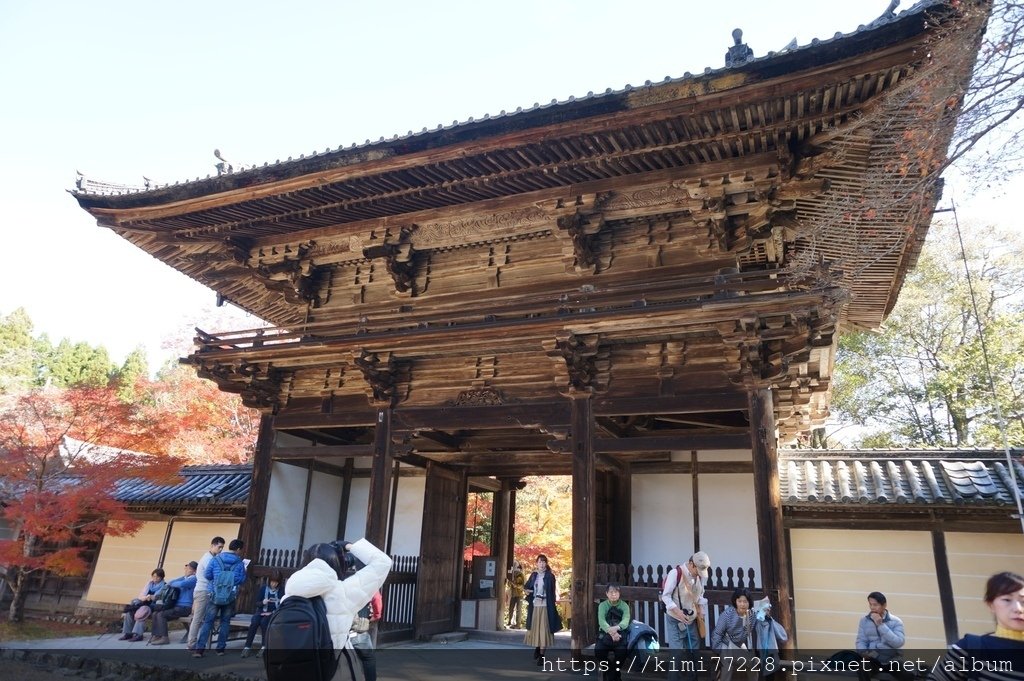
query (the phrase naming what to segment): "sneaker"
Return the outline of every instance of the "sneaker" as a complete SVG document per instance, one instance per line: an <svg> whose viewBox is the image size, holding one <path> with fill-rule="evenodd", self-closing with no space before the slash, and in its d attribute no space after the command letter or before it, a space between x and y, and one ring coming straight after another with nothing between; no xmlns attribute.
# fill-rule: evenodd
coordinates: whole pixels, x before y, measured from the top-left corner
<svg viewBox="0 0 1024 681"><path fill-rule="evenodd" d="M224 656L226 653L227 652L223 649L220 649L216 650L216 655L219 656Z"/></svg>
<svg viewBox="0 0 1024 681"><path fill-rule="evenodd" d="M159 636L155 637L151 637L150 645L168 645L170 642L168 636Z"/></svg>
<svg viewBox="0 0 1024 681"><path fill-rule="evenodd" d="M124 634L117 639L117 640L122 641L126 641L132 638L132 634L130 633L126 633L128 634Z"/></svg>
<svg viewBox="0 0 1024 681"><path fill-rule="evenodd" d="M133 634L128 640L127 638L128 641L133 642L140 642L144 640L144 638L143 634Z"/></svg>
<svg viewBox="0 0 1024 681"><path fill-rule="evenodd" d="M244 647L241 652L241 658L245 658L249 657L252 653L252 649L248 647Z"/></svg>
<svg viewBox="0 0 1024 681"><path fill-rule="evenodd" d="M202 658L204 655L204 651L199 649L196 649L192 651L192 657L195 658Z"/></svg>
<svg viewBox="0 0 1024 681"><path fill-rule="evenodd" d="M256 656L258 657L262 657L265 649L266 648L262 647L256 652Z"/></svg>

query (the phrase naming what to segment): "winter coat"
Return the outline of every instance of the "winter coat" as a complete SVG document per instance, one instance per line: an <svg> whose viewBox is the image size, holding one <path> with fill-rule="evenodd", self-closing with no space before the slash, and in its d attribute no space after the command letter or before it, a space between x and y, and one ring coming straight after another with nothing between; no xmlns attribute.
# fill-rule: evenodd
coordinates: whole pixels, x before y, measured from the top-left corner
<svg viewBox="0 0 1024 681"><path fill-rule="evenodd" d="M212 594L214 592L214 588L217 577L222 571L222 569L231 570L234 575L234 585L239 586L245 581L246 577L245 565L240 556L230 551L224 551L218 556L211 559L204 572L204 576L207 581L207 591Z"/></svg>
<svg viewBox="0 0 1024 681"><path fill-rule="evenodd" d="M904 625L899 618L886 611L885 615L881 624L876 626L869 613L860 620L856 642L856 650L863 654L875 653L883 663L900 656L898 649L902 648L905 642Z"/></svg>
<svg viewBox="0 0 1024 681"><path fill-rule="evenodd" d="M179 598L176 603L176 607L183 608L191 608L193 603L194 590L197 583L197 577L193 575L181 577L171 581L169 585L180 590Z"/></svg>
<svg viewBox="0 0 1024 681"><path fill-rule="evenodd" d="M315 559L289 577L282 603L292 596L310 597L321 596L325 602L329 627L335 649L349 648L349 634L354 616L373 596L386 580L392 564L392 559L365 539L361 539L351 545L351 553L363 563L364 567L343 580L339 580L336 571L321 559Z"/></svg>
<svg viewBox="0 0 1024 681"><path fill-rule="evenodd" d="M545 570L544 575L544 588L546 601L545 605L551 634L554 634L562 629L561 619L557 611L556 603L557 599L557 589L554 576L550 570ZM530 629L534 612L533 593L527 595L527 611L526 628ZM538 577L538 572L534 571L526 581L525 589L529 591L535 591L535 584Z"/></svg>

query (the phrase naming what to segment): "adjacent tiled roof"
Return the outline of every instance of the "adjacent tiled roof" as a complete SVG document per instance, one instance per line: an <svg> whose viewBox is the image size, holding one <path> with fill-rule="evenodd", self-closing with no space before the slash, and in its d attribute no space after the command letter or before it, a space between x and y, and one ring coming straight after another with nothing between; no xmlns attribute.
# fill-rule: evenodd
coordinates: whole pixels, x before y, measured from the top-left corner
<svg viewBox="0 0 1024 681"><path fill-rule="evenodd" d="M920 25L925 26L925 12L947 8L948 0L920 0L909 9L899 12L887 12L868 24L864 25L849 33L836 32L832 37L823 39L813 38L809 44L768 52L763 56L751 59L738 65L715 68L708 66L700 73L685 72L682 77L667 76L659 82L646 81L643 86L626 85L618 90L608 89L599 93L589 92L583 97L570 96L562 101L555 99L546 104L536 103L527 108L519 107L513 111L502 111L497 115L486 114L481 118L470 117L463 121L453 121L449 126L442 123L431 129L425 127L419 132L409 131L403 135L396 134L389 138L381 137L377 141L366 140L361 144L354 143L300 155L296 160L291 157L284 161L267 162L231 172L230 175L250 175L276 168L284 170L285 176L312 171L301 168L313 159L363 153L378 148L404 144L419 138L443 138L454 131L475 127L502 119L530 117L551 109L589 109L590 105L622 97L636 90L667 84L676 84L703 78L712 78L733 70L770 66L773 60L785 61L806 56L818 62L825 62L844 47L844 41L862 37L897 22L922 18ZM148 184L144 187L124 185L97 181L82 177L77 189L70 192L77 196L109 196L127 194L144 194L172 186L172 184ZM205 179L199 177L181 182L174 182L173 186L194 184L212 180L217 181L219 177L208 175Z"/></svg>
<svg viewBox="0 0 1024 681"><path fill-rule="evenodd" d="M1021 461L1022 450L1011 450L1012 470L1001 452L973 450L930 450L902 451L856 450L842 451L782 450L779 457L780 488L783 504L788 506L814 504L830 505L914 504L919 505L1016 507L1013 491L1015 473L1017 489L1024 496L1024 466Z"/></svg>
<svg viewBox="0 0 1024 681"><path fill-rule="evenodd" d="M193 506L244 506L248 497L252 473L251 464L239 465L186 466L180 473L183 482L175 485L159 485L143 480L125 480L120 482L114 498L130 506L172 507Z"/></svg>

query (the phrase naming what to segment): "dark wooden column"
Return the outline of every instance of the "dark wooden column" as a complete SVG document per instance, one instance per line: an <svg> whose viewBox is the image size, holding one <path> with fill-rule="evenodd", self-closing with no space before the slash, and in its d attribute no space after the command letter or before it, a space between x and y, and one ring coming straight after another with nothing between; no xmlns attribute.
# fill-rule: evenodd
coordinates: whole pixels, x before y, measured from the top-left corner
<svg viewBox="0 0 1024 681"><path fill-rule="evenodd" d="M509 528L508 518L510 513L510 492L511 486L509 480L501 480L501 490L494 493L492 524L491 550L497 559L497 571L495 586L495 594L498 604L495 624L497 629L502 629L504 622L504 612L503 608L507 600L507 591L505 587L505 578L507 574L509 557L509 544L508 540Z"/></svg>
<svg viewBox="0 0 1024 681"><path fill-rule="evenodd" d="M343 468L343 479L341 497L339 505L339 513L337 533L337 540L343 540L348 536L347 527L347 522L349 509L351 498L351 490L354 468L354 460L351 458L347 458Z"/></svg>
<svg viewBox="0 0 1024 681"><path fill-rule="evenodd" d="M580 391L571 394L572 482L573 499L572 506L573 568L572 595L572 629L571 646L574 657L581 655L582 650L596 640L596 608L593 598L595 571L595 506L596 468L593 448L594 432L593 404L589 393Z"/></svg>
<svg viewBox="0 0 1024 681"><path fill-rule="evenodd" d="M241 530L241 538L245 544L244 553L258 564L267 505L272 467L271 450L275 441L274 417L269 414L262 414L260 422L256 450L253 460L253 471L247 503L246 515Z"/></svg>
<svg viewBox="0 0 1024 681"><path fill-rule="evenodd" d="M372 460L366 526L366 538L373 544L382 550L386 547L389 529L388 522L390 507L391 481L393 473L392 466L391 427L392 409L378 409L375 431L374 451Z"/></svg>
<svg viewBox="0 0 1024 681"><path fill-rule="evenodd" d="M953 589L944 533L942 529L936 529L931 532L938 590L943 617L944 631L947 643L952 643L959 639L958 626Z"/></svg>
<svg viewBox="0 0 1024 681"><path fill-rule="evenodd" d="M632 506L631 488L632 478L631 466L627 461L621 471L614 473L614 486L616 494L611 503L611 525L612 529L609 550L610 562L629 566L632 562L631 548L632 544L631 528L632 524L631 510Z"/></svg>
<svg viewBox="0 0 1024 681"><path fill-rule="evenodd" d="M788 632L793 632L793 607L791 593L790 574L784 536L781 500L777 467L777 446L772 395L768 387L753 390L749 395L753 469L758 537L761 566L762 585L773 597L777 591L779 603L773 603L773 613ZM791 636L787 649L793 640Z"/></svg>

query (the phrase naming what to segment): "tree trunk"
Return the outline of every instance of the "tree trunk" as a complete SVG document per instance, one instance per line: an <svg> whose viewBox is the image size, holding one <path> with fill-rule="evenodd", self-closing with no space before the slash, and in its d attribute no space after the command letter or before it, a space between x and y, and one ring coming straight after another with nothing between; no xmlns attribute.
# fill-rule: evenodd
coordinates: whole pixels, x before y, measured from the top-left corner
<svg viewBox="0 0 1024 681"><path fill-rule="evenodd" d="M9 610L9 620L13 623L21 623L24 619L25 602L27 597L27 589L28 573L16 567L13 567L8 570L8 578L12 593L12 601ZM14 580L10 580L12 571L14 574Z"/></svg>

